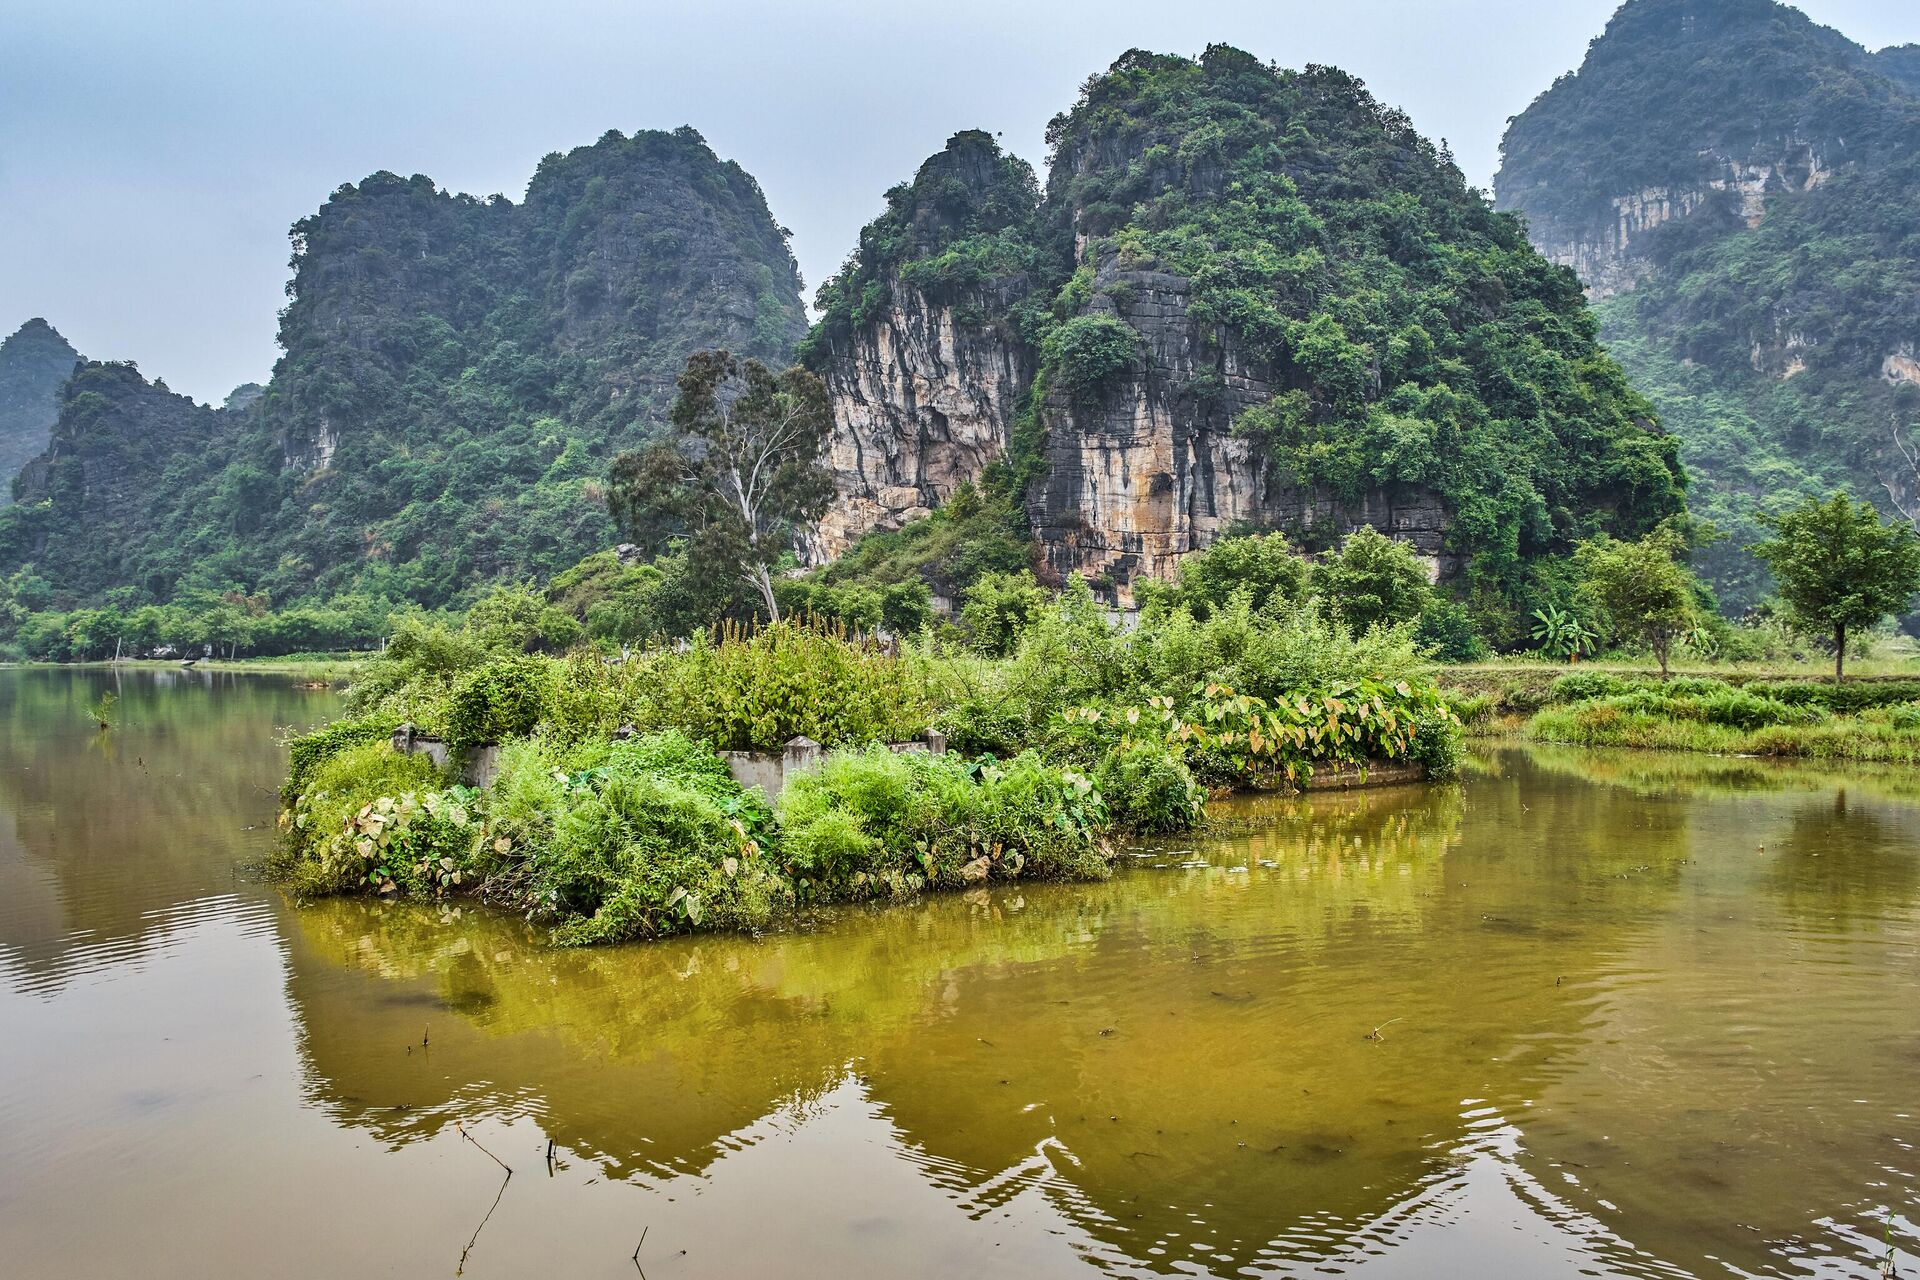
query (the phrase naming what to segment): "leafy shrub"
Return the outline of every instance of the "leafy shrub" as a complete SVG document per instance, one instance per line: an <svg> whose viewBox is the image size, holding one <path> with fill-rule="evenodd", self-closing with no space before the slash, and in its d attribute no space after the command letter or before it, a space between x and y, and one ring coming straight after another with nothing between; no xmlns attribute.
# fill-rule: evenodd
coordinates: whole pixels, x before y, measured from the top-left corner
<svg viewBox="0 0 1920 1280"><path fill-rule="evenodd" d="M633 722L648 728L677 728L719 750L778 750L797 735L831 746L909 739L925 731L933 712L924 682L912 663L824 624L789 620L753 629L724 626L715 637L699 635L685 653L659 652L648 656L636 676L646 688L647 704L631 707Z"/></svg>
<svg viewBox="0 0 1920 1280"><path fill-rule="evenodd" d="M1005 656L1015 649L1022 635L1044 612L1050 604L1049 594L1039 587L1031 572L1025 570L1015 573L985 573L964 592L961 622L975 651L990 656Z"/></svg>
<svg viewBox="0 0 1920 1280"><path fill-rule="evenodd" d="M1572 703L1619 695L1640 686L1641 682L1600 671L1575 671L1556 678L1551 685L1547 701L1556 704Z"/></svg>
<svg viewBox="0 0 1920 1280"><path fill-rule="evenodd" d="M1574 734L1554 740L1601 741L1608 732L1631 735L1635 740L1623 745L1683 745L1684 731L1678 726L1701 725L1748 731L1771 727L1814 724L1826 714L1814 706L1793 706L1771 698L1708 679L1657 685L1640 684L1622 693L1566 704L1573 717L1537 717L1533 725L1537 735L1543 723L1557 733ZM1727 744L1712 738L1712 749L1724 749ZM1650 737L1659 738L1658 744L1644 740ZM1675 727L1660 731L1662 724Z"/></svg>
<svg viewBox="0 0 1920 1280"><path fill-rule="evenodd" d="M1491 693L1468 693L1449 691L1446 695L1449 708L1462 726L1470 728L1482 726L1491 721L1498 699Z"/></svg>
<svg viewBox="0 0 1920 1280"><path fill-rule="evenodd" d="M1186 607L1196 618L1204 620L1215 610L1226 606L1237 593L1249 593L1255 611L1294 604L1305 597L1310 566L1281 532L1224 537L1180 560L1176 583L1165 583L1149 578L1135 586L1144 609L1151 610L1156 605Z"/></svg>
<svg viewBox="0 0 1920 1280"><path fill-rule="evenodd" d="M555 823L550 845L529 855L529 877L521 896L530 909L559 921L552 937L563 946L658 936L697 927L750 929L763 925L771 914L773 893L755 845L713 797L665 776L621 773L577 785Z"/></svg>
<svg viewBox="0 0 1920 1280"><path fill-rule="evenodd" d="M1757 729L1765 726L1815 723L1825 715L1816 707L1796 707L1715 681L1698 680L1689 682L1673 681L1669 687L1644 686L1602 701L1607 705L1633 715L1697 722L1741 729Z"/></svg>
<svg viewBox="0 0 1920 1280"><path fill-rule="evenodd" d="M895 753L879 747L831 754L818 769L790 780L777 805L788 868L810 893L826 897L910 894L927 885L953 887L997 877L1089 878L1104 875L1107 864L1097 835L1108 820L1100 794L1085 776L1046 765L1030 751L1001 764L917 753Z"/></svg>
<svg viewBox="0 0 1920 1280"><path fill-rule="evenodd" d="M545 714L548 699L549 673L547 665L530 659L498 659L463 675L453 687L446 718L446 739L456 752L529 734Z"/></svg>
<svg viewBox="0 0 1920 1280"><path fill-rule="evenodd" d="M281 790L282 801L291 801L306 787L314 771L341 751L353 746L389 739L399 722L389 717L377 716L344 719L291 739L288 743L289 762L288 773Z"/></svg>
<svg viewBox="0 0 1920 1280"><path fill-rule="evenodd" d="M1165 742L1141 739L1117 746L1105 756L1092 776L1116 828L1149 834L1181 832L1193 828L1204 816L1206 795L1179 754Z"/></svg>
<svg viewBox="0 0 1920 1280"><path fill-rule="evenodd" d="M1017 754L1032 741L1030 724L1024 707L1013 699L973 696L949 706L938 715L935 725L946 737L949 750L968 758L981 756L1008 757Z"/></svg>
<svg viewBox="0 0 1920 1280"><path fill-rule="evenodd" d="M1311 577L1312 589L1329 611L1359 635L1375 625L1416 622L1433 604L1433 591L1424 566L1409 545L1385 536L1368 524L1347 537L1338 555L1326 558L1314 567Z"/></svg>
<svg viewBox="0 0 1920 1280"><path fill-rule="evenodd" d="M1906 704L1885 709L1888 724L1893 728L1900 731L1909 731L1920 730L1920 705Z"/></svg>
<svg viewBox="0 0 1920 1280"><path fill-rule="evenodd" d="M361 888L425 887L426 872L413 873L415 861L453 857L462 865L470 852L465 807L441 812L437 798L433 811L415 811L427 795L441 796L444 778L427 757L395 753L388 742L374 741L343 747L316 764L299 794L282 813L285 867L300 892L331 893Z"/></svg>
<svg viewBox="0 0 1920 1280"><path fill-rule="evenodd" d="M1137 367L1139 360L1139 338L1135 330L1111 314L1103 312L1075 316L1056 326L1043 341L1043 354L1065 388L1079 401L1096 401L1105 395L1119 378Z"/></svg>
<svg viewBox="0 0 1920 1280"><path fill-rule="evenodd" d="M1855 681L1845 684L1805 681L1782 681L1747 685L1749 690L1791 705L1819 707L1834 714L1853 715L1868 709L1920 701L1920 681Z"/></svg>
<svg viewBox="0 0 1920 1280"><path fill-rule="evenodd" d="M1419 646L1437 660L1452 663L1467 663L1483 661L1490 655L1488 646L1475 627L1472 618L1472 612L1462 603L1435 594L1420 614L1415 633Z"/></svg>

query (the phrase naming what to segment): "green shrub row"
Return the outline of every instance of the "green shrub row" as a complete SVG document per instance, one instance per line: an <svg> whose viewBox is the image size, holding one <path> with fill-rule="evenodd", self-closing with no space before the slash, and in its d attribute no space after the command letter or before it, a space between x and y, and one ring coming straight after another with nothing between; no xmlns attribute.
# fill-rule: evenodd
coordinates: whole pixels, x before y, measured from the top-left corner
<svg viewBox="0 0 1920 1280"><path fill-rule="evenodd" d="M283 872L303 894L374 892L414 897L466 893L548 924L557 945L576 945L658 937L698 929L758 930L784 907L1019 878L1099 878L1108 869L1107 810L1094 781L1026 754L1004 763L874 749L830 754L817 770L792 781L776 815L759 794L738 787L715 752L671 732L566 748L545 737L520 738L504 748L499 776L485 792L449 784L425 757L398 754L384 741L345 746L316 766L283 814Z"/></svg>

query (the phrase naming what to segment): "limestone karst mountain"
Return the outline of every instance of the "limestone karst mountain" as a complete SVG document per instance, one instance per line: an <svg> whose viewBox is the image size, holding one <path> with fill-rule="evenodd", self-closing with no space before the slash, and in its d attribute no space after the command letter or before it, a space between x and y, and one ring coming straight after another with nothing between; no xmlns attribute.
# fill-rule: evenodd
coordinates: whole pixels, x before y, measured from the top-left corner
<svg viewBox="0 0 1920 1280"><path fill-rule="evenodd" d="M46 320L37 317L29 320L0 344L0 506L10 502L12 481L25 463L46 448L58 410L59 393L80 358L78 352Z"/></svg>
<svg viewBox="0 0 1920 1280"><path fill-rule="evenodd" d="M1492 599L1524 598L1537 565L1590 531L1638 531L1681 507L1677 466L1649 408L1600 348L1578 283L1533 251L1518 225L1469 189L1450 158L1339 70L1284 71L1219 45L1196 60L1132 51L1088 84L1079 102L1049 126L1054 158L1044 187L982 132L960 133L903 186L817 301L823 318L803 350L834 392L841 494L816 551L830 555L864 530L894 526L949 498L960 480L996 480L1019 490L1048 571L1080 574L1121 600L1142 575L1165 575L1183 554L1238 526L1281 528L1315 548L1366 522L1412 543L1443 574Z"/></svg>
<svg viewBox="0 0 1920 1280"><path fill-rule="evenodd" d="M0 519L0 571L31 563L61 601L84 602L118 586L163 599L193 570L281 601L357 589L437 605L488 581L554 573L613 541L600 489L612 454L659 428L686 355L716 345L784 363L805 328L797 268L755 180L737 165L719 160L695 131L618 133L541 163L522 203L452 194L426 178L380 173L342 188L293 230L293 277L279 335L284 352L265 390L241 388L224 412L190 404L123 366L93 366L69 393L46 455L31 466L21 505Z"/></svg>
<svg viewBox="0 0 1920 1280"><path fill-rule="evenodd" d="M1910 46L1873 53L1775 0L1631 0L1619 10L1577 71L1562 77L1510 125L1496 191L1500 206L1521 213L1543 253L1578 270L1599 305L1603 339L1681 442L1694 485L1691 505L1729 537L1706 554L1725 606L1753 604L1766 590L1765 574L1741 549L1762 534L1756 517L1770 506L1846 484L1890 507L1914 508L1915 478L1898 445L1920 417L1920 159L1912 142L1920 133L1920 49Z"/></svg>

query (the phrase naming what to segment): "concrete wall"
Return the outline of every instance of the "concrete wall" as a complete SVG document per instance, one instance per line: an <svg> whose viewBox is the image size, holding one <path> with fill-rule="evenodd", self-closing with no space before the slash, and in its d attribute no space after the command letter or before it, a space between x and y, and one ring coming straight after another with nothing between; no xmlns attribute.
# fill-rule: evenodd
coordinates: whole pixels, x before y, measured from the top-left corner
<svg viewBox="0 0 1920 1280"><path fill-rule="evenodd" d="M821 746L804 736L790 741L782 753L766 753L729 751L720 753L735 780L744 788L759 788L769 801L777 799L790 778L817 766L823 753ZM895 753L921 753L944 754L946 747L945 735L930 731L923 739L886 745Z"/></svg>
<svg viewBox="0 0 1920 1280"><path fill-rule="evenodd" d="M779 753L727 751L719 753L734 779L745 789L759 788L769 801L779 798L789 778L818 765L823 752L819 744L805 737L796 737ZM418 733L411 724L403 724L392 736L392 748L398 753L426 755L438 768L447 769L453 754L445 741ZM482 788L489 786L499 773L499 745L484 745L469 752L461 766L461 781L467 785ZM922 740L888 744L892 751L945 754L945 735L930 731ZM631 728L626 727L619 736L630 736Z"/></svg>

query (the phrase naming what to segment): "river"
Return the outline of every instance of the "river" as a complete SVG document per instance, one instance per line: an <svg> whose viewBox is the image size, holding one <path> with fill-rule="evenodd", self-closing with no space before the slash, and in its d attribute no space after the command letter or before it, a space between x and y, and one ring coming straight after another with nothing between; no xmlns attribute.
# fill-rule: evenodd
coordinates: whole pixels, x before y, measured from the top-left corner
<svg viewBox="0 0 1920 1280"><path fill-rule="evenodd" d="M281 730L328 719L336 697L276 678L179 672L0 670L0 1260L6 1276L952 1277L1112 1275L1609 1276L1877 1276L1890 1248L1902 1275L1920 1271L1920 772L1841 775L1731 760L1503 748L1480 752L1458 786L1235 802L1208 837L1135 850L1108 884L1000 888L824 917L799 932L563 953L513 917L361 900L294 905L256 870L272 843ZM117 728L101 734L84 710L107 687L118 689Z"/></svg>

